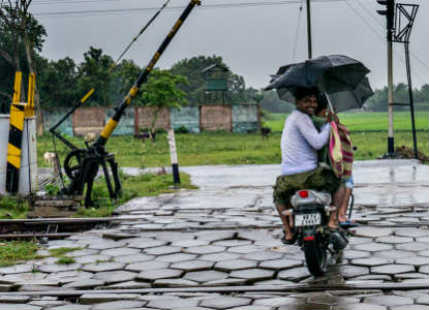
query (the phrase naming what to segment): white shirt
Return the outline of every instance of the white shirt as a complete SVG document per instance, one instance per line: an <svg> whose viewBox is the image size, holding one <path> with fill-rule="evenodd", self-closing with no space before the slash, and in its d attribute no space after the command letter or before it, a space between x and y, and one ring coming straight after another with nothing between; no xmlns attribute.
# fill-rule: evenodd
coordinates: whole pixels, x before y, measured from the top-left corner
<svg viewBox="0 0 429 310"><path fill-rule="evenodd" d="M330 125L328 124L324 125L319 133L315 127L309 115L308 115L295 109L285 121L285 123L281 139L282 163L282 175L289 175L296 174L312 170L317 168L318 162L317 151L324 147L328 143L330 130Z"/></svg>

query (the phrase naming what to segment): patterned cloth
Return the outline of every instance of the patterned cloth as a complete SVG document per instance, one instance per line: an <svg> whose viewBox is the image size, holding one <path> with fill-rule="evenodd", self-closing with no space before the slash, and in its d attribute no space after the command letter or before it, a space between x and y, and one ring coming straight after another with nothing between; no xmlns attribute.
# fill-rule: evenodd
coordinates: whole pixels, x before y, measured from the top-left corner
<svg viewBox="0 0 429 310"><path fill-rule="evenodd" d="M353 147L352 142L350 137L350 133L344 125L331 122L331 129L329 143L329 149L328 156L330 160L331 166L336 176L346 181L351 178L352 174L353 156Z"/></svg>

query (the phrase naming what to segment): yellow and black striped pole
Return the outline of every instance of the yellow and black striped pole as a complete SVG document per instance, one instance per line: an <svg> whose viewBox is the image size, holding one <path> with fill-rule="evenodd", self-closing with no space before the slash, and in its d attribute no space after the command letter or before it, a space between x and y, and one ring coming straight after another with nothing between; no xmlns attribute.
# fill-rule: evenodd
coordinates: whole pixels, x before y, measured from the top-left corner
<svg viewBox="0 0 429 310"><path fill-rule="evenodd" d="M15 75L13 101L10 110L10 120L9 133L7 157L6 178L6 191L10 193L17 193L19 184L19 173L21 166L21 156L22 150L21 150L25 113L25 105L20 102L21 91L22 73L17 71Z"/></svg>
<svg viewBox="0 0 429 310"><path fill-rule="evenodd" d="M191 0L167 36L164 40L159 48L143 72L141 73L126 97L125 97L121 103L116 109L116 111L112 118L108 121L101 133L99 137L94 144L96 146L104 146L107 142L110 137L117 126L125 110L130 104L134 98L137 94L142 84L146 82L151 72L161 56L170 43L181 27L195 6L201 4L201 0Z"/></svg>
<svg viewBox="0 0 429 310"><path fill-rule="evenodd" d="M36 79L35 73L31 72L29 76L28 86L28 90L27 103L25 107L25 118L34 117L35 115L35 107L34 102Z"/></svg>

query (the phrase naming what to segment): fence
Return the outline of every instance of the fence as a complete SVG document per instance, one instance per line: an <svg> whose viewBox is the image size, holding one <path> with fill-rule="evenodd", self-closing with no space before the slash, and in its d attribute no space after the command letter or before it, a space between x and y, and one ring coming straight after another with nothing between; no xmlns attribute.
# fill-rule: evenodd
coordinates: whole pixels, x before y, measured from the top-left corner
<svg viewBox="0 0 429 310"><path fill-rule="evenodd" d="M245 133L259 130L260 125L259 110L259 105L247 104L240 105L211 105L189 106L178 109L164 109L159 112L155 126L155 128L167 129L171 127L175 129L184 128L189 132L194 133L198 133L201 131L223 131L239 133ZM100 133L109 118L114 114L113 108L95 107L78 108L71 119L67 119L57 130L69 136L83 136L89 133ZM136 108L126 110L118 126L114 132L114 135L134 135L139 133L143 129L151 127L155 111L153 107L134 107ZM57 122L66 112L66 110L54 111L43 111L44 128L47 130Z"/></svg>

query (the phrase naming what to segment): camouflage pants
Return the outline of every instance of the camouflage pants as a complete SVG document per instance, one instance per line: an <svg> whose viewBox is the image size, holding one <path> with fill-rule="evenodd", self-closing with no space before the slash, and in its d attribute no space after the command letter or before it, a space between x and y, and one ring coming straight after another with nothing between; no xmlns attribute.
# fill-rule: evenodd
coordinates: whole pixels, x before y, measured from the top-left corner
<svg viewBox="0 0 429 310"><path fill-rule="evenodd" d="M280 204L286 206L288 205L291 198L297 190L304 189L308 189L321 190L333 193L337 190L341 182L335 175L332 170L323 167L319 167L314 170L297 174L277 177L276 183L274 187L273 198L275 204Z"/></svg>

